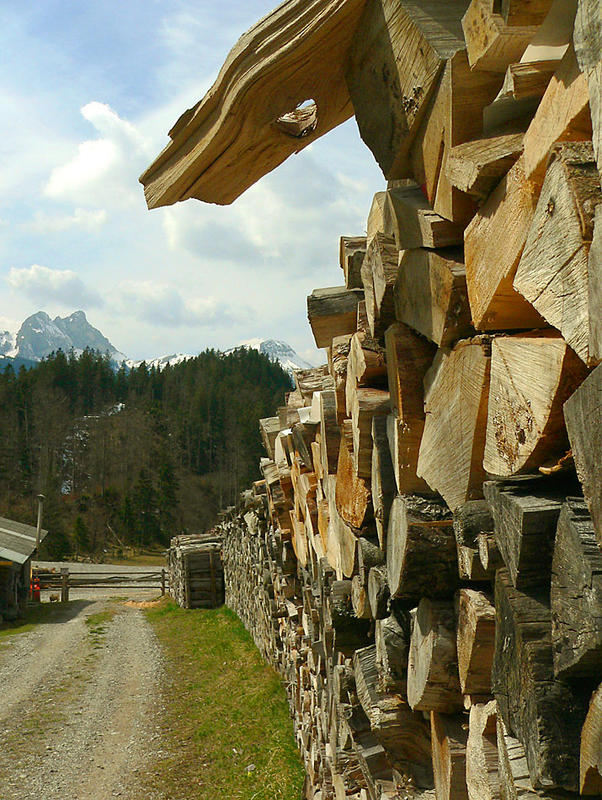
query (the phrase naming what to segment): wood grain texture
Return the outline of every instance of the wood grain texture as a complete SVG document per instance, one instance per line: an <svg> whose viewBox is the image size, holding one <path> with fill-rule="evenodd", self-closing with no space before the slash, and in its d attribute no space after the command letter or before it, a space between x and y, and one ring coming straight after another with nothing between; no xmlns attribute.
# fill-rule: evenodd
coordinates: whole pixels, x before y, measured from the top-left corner
<svg viewBox="0 0 602 800"><path fill-rule="evenodd" d="M328 287L314 290L307 298L307 314L317 347L330 347L333 339L341 335L355 333L357 325L357 305L363 298L363 292L359 290L350 290L345 287Z"/></svg>
<svg viewBox="0 0 602 800"><path fill-rule="evenodd" d="M472 0L462 20L462 25L465 36L469 61L472 68L494 72L505 72L508 65L519 60L536 31L536 25L532 24L523 25L509 24L499 13L495 13L493 0Z"/></svg>
<svg viewBox="0 0 602 800"><path fill-rule="evenodd" d="M581 734L580 767L580 790L583 795L589 796L602 794L602 685L600 685L591 698L587 715Z"/></svg>
<svg viewBox="0 0 602 800"><path fill-rule="evenodd" d="M491 693L491 669L493 660L495 641L495 609L489 596L483 592L472 589L460 589L456 596L457 638L458 662L460 685L463 694L487 695Z"/></svg>
<svg viewBox="0 0 602 800"><path fill-rule="evenodd" d="M475 140L456 145L450 150L446 164L447 176L451 183L460 190L469 194L477 200L483 202L520 156L523 150L523 133L509 133Z"/></svg>
<svg viewBox="0 0 602 800"><path fill-rule="evenodd" d="M214 84L202 100L182 115L170 131L171 141L141 177L149 209L193 197L208 202L229 204L264 175L351 116L353 112L343 72L351 41L364 5L363 0L287 0L241 37L229 54ZM297 110L297 106L309 100L315 102L315 108Z"/></svg>
<svg viewBox="0 0 602 800"><path fill-rule="evenodd" d="M406 250L420 247L435 248L452 246L461 244L463 240L461 226L442 217L432 209L420 188L414 181L404 180L390 182L386 195L385 217L387 232L393 236L398 250Z"/></svg>

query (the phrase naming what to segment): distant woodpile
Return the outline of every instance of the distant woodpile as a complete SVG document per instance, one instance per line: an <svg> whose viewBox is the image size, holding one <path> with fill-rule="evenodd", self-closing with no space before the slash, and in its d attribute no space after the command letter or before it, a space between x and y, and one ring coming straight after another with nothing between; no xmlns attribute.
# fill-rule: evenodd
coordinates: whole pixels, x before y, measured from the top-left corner
<svg viewBox="0 0 602 800"><path fill-rule="evenodd" d="M195 535L183 535L172 538L168 556L170 594L182 608L216 608L224 603L224 589L221 536L214 532L209 534Z"/></svg>
<svg viewBox="0 0 602 800"><path fill-rule="evenodd" d="M178 121L168 148L143 177L151 206L192 197L228 203L251 182L354 111L361 135L387 178L387 188L375 195L363 235L342 236L339 248L344 285L315 290L308 299L308 315L317 345L327 350L328 366L296 374L296 388L276 417L260 421L267 457L242 515L224 524L227 602L242 617L263 653L284 677L307 773L306 798L346 800L420 797L441 800L510 800L602 794L602 325L602 11L595 0L421 0L315 0L312 26L302 26L305 3L290 0L239 41L208 97ZM318 101L296 126L307 124L307 141L284 140L291 119L279 116L309 96ZM233 126L234 98L263 109L255 125ZM346 10L331 60L320 64L328 38L336 34L323 21ZM239 175L234 164L245 144L253 148L253 172ZM282 60L282 90L262 78ZM324 86L337 99L320 128ZM252 42L254 70L236 72ZM261 33L269 34L270 58L261 62ZM289 25L281 41L273 36L279 19Z"/></svg>

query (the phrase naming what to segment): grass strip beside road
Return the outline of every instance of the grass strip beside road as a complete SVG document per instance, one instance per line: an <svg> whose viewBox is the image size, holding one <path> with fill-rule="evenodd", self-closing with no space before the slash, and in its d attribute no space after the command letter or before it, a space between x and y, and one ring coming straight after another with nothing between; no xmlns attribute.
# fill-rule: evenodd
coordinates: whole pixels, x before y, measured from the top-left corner
<svg viewBox="0 0 602 800"><path fill-rule="evenodd" d="M297 800L301 797L304 775L302 763L295 744L286 696L279 676L264 663L250 636L236 615L225 607L213 610L183 610L168 598L145 612L161 643L166 663L167 677L164 700L165 714L162 724L161 755L146 776L147 788L171 800Z"/></svg>

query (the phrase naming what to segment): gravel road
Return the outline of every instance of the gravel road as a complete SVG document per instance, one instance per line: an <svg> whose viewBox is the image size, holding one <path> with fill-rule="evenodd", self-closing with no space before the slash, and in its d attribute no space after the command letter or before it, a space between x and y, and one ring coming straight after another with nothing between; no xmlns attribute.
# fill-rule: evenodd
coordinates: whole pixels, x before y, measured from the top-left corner
<svg viewBox="0 0 602 800"><path fill-rule="evenodd" d="M135 604L100 596L98 590L79 590L77 599L61 609L58 617L26 633L1 639L0 648L0 686L3 692L0 707L0 800L28 800L38 796L48 800L106 800L114 796L129 800L140 797L136 779L152 767L152 760L161 756L159 726L161 707L160 690L163 670L159 646L143 613ZM157 594L156 589L130 592L136 602ZM108 591L123 598L129 591L116 586Z"/></svg>

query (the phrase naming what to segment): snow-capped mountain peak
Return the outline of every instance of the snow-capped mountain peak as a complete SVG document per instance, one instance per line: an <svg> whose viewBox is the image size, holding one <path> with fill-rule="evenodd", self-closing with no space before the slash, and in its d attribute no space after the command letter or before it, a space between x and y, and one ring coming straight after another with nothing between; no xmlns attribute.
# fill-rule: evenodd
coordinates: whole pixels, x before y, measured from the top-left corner
<svg viewBox="0 0 602 800"><path fill-rule="evenodd" d="M293 348L284 341L271 339L254 338L241 342L236 348L232 348L226 352L226 354L238 348L243 347L250 349L254 349L266 355L273 361L279 362L283 368L292 375L293 371L298 370L310 369L314 366L299 356Z"/></svg>

